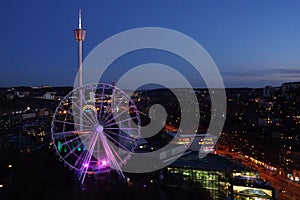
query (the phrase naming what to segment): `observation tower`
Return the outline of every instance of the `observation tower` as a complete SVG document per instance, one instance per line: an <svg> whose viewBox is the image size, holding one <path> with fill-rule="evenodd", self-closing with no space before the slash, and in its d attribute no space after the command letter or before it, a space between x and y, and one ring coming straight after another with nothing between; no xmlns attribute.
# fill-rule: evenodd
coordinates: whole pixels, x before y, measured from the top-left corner
<svg viewBox="0 0 300 200"><path fill-rule="evenodd" d="M83 186L87 174L89 176L108 173L113 170L117 172L123 178L125 178L121 167L125 165L137 147L141 132L141 123L138 109L130 96L120 89L112 85L104 83L93 83L83 85L82 45L86 34L86 30L82 29L81 16L81 10L79 10L79 15L78 28L74 30L75 38L78 43L78 69L76 87L63 98L56 109L51 124L51 135L53 147L60 161L64 162L65 166L68 166L70 170L75 170L75 175Z"/></svg>
<svg viewBox="0 0 300 200"><path fill-rule="evenodd" d="M82 70L82 45L85 38L86 32L86 30L84 29L82 29L81 12L81 8L79 11L78 28L76 29L74 29L75 38L78 42L78 87L82 87L83 82Z"/></svg>

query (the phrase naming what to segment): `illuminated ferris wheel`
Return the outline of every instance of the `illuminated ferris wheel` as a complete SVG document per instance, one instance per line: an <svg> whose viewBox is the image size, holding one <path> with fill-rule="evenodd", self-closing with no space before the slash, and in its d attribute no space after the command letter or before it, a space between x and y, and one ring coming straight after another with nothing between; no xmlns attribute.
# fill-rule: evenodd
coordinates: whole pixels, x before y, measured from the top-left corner
<svg viewBox="0 0 300 200"><path fill-rule="evenodd" d="M62 99L55 112L52 123L51 130L52 142L59 158L62 161L72 169L76 170L79 179L83 184L86 174L96 174L108 172L112 170L117 170L120 175L124 176L120 167L124 165L134 151L137 145L141 130L139 113L134 103L128 95L123 91L111 85L100 83L86 85L75 89Z"/></svg>

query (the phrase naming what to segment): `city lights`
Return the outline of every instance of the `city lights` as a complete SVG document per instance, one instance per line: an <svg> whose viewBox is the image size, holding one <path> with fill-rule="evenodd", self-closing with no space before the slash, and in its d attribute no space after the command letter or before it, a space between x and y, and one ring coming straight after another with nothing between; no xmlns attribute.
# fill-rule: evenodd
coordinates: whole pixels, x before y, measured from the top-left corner
<svg viewBox="0 0 300 200"><path fill-rule="evenodd" d="M248 1L174 1L167 3L156 2L98 1L61 1L57 7L57 1L45 1L41 3L26 1L2 1L1 19L2 28L0 90L0 200L19 199L143 199L264 200L300 200L300 24L299 1L273 1ZM202 46L202 42L211 52L206 51ZM80 6L88 10L81 12ZM76 24L74 31L69 28ZM171 36L176 31L176 37Z"/></svg>

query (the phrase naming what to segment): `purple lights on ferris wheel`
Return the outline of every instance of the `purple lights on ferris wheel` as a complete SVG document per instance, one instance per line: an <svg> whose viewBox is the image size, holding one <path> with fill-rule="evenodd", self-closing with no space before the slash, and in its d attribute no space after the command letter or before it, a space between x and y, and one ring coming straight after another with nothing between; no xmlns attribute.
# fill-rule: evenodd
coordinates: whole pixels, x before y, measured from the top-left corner
<svg viewBox="0 0 300 200"><path fill-rule="evenodd" d="M104 160L100 160L99 163L100 167L103 167L108 165L109 164L109 160L103 159ZM88 168L89 167L89 163L83 163L83 165L81 165L85 168Z"/></svg>
<svg viewBox="0 0 300 200"><path fill-rule="evenodd" d="M109 160L105 159L98 161L98 166L99 170L101 168L107 167L109 164ZM87 162L82 164L83 168L89 168L90 167L90 163Z"/></svg>
<svg viewBox="0 0 300 200"><path fill-rule="evenodd" d="M120 176L124 177L121 167L128 160L138 144L140 133L140 122L139 113L132 100L125 92L111 85L103 83L97 84L90 84L73 90L61 101L55 112L51 127L51 131L52 141L57 150L62 148L66 151L57 151L60 160L65 162L71 168L75 170L78 180L83 184L87 174L99 174L108 172L112 170L116 170ZM92 103L90 102L91 95L82 95L77 98L73 98L81 92L88 94L93 93L96 100ZM116 148L122 148L124 153L116 150ZM86 112L86 108L90 108L91 112ZM80 101L84 103L80 107ZM114 108L119 108L114 112Z"/></svg>
<svg viewBox="0 0 300 200"><path fill-rule="evenodd" d="M86 168L88 168L89 167L89 163L83 163L83 167Z"/></svg>
<svg viewBox="0 0 300 200"><path fill-rule="evenodd" d="M104 166L108 165L109 161L107 160L102 160L101 163L102 166Z"/></svg>

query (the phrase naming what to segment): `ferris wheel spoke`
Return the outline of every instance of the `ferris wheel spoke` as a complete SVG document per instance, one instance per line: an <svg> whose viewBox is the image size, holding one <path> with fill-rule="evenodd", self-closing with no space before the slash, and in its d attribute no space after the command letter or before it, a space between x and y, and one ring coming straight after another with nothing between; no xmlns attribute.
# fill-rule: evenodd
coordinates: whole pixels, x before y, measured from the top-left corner
<svg viewBox="0 0 300 200"><path fill-rule="evenodd" d="M116 136L121 137L127 140L136 141L136 140L130 137L127 137L120 134L117 134L113 132L108 130L104 130L104 131L107 135L108 133Z"/></svg>
<svg viewBox="0 0 300 200"><path fill-rule="evenodd" d="M66 112L69 113L73 118L73 120L75 120L74 117L79 120L80 120L80 117L76 115L75 115L69 111ZM93 125L93 123L84 119L82 119L84 123L85 122L86 124Z"/></svg>
<svg viewBox="0 0 300 200"><path fill-rule="evenodd" d="M81 137L77 135L76 137L63 143L62 144L62 145L66 145L72 142L76 139L80 140L81 142L78 142L82 144L82 142L86 142L85 141L90 138L93 134L89 134L87 137L86 135L84 139L81 138L83 138L81 135Z"/></svg>
<svg viewBox="0 0 300 200"><path fill-rule="evenodd" d="M93 131L89 129L89 130L73 131L73 133L79 135L83 135L88 134L93 132Z"/></svg>
<svg viewBox="0 0 300 200"><path fill-rule="evenodd" d="M53 122L62 123L60 124L66 125L64 124L74 125L75 127L75 123L62 120L54 119Z"/></svg>
<svg viewBox="0 0 300 200"><path fill-rule="evenodd" d="M94 133L96 134L90 134L92 135L88 136L89 138L92 137L89 141L87 146L86 144L86 149L87 147L88 153L89 151L91 155L93 153L95 144L97 140L97 134L99 133ZM87 138L86 138L82 141L85 142Z"/></svg>
<svg viewBox="0 0 300 200"><path fill-rule="evenodd" d="M76 124L72 122L64 121L55 119L52 121L64 124L74 125L75 128ZM82 126L90 128L90 126L84 125L82 125Z"/></svg>
<svg viewBox="0 0 300 200"><path fill-rule="evenodd" d="M82 142L83 142L89 138L90 136L86 138L82 141L80 142L76 145L76 146L71 149L69 153L68 151L68 155L67 153L64 157L64 159L67 159L70 155L74 153L76 149L82 145ZM72 140L71 142L73 142ZM64 143L63 145L65 145Z"/></svg>
<svg viewBox="0 0 300 200"><path fill-rule="evenodd" d="M75 141L75 140L79 140L80 138L78 136L70 140L66 141L63 143L62 142L62 146L67 145ZM80 142L79 141L79 143L80 143Z"/></svg>
<svg viewBox="0 0 300 200"><path fill-rule="evenodd" d="M112 147L110 147L109 142L108 140L107 142L107 138L104 134L100 134L100 137L103 142L105 152L111 162L111 164L114 166L112 167L118 170L116 171L118 171L122 174L123 178L124 176L121 170L120 166L115 157L112 151Z"/></svg>
<svg viewBox="0 0 300 200"><path fill-rule="evenodd" d="M94 115L91 114L92 120L93 118L94 123L97 123L97 119L96 114ZM81 97L81 101L82 99L84 103L86 106L88 104L85 98L84 99L84 95L81 95L80 99Z"/></svg>
<svg viewBox="0 0 300 200"><path fill-rule="evenodd" d="M85 162L86 158L90 152L87 150L84 151L83 150L79 157L76 159L75 166L78 166L78 163L81 169L83 163Z"/></svg>
<svg viewBox="0 0 300 200"><path fill-rule="evenodd" d="M85 166L85 165L89 165L91 157L91 153L89 151L85 151L82 155L81 162L80 160L81 164L80 162L80 168L83 173L86 173L86 171L88 167L89 166Z"/></svg>
<svg viewBox="0 0 300 200"><path fill-rule="evenodd" d="M69 131L65 132L60 132L52 133L52 136L57 137L55 136L61 137L65 137L74 136L74 131Z"/></svg>
<svg viewBox="0 0 300 200"><path fill-rule="evenodd" d="M131 152L131 150L130 150L122 144L121 143L117 141L109 135L108 134L104 132L102 133L105 133L105 137L106 136L112 140L123 148L129 152Z"/></svg>
<svg viewBox="0 0 300 200"><path fill-rule="evenodd" d="M82 144L80 143L78 144L69 151L63 158L65 160L72 154L74 153L77 148ZM72 140L72 142L73 142L73 141Z"/></svg>
<svg viewBox="0 0 300 200"><path fill-rule="evenodd" d="M132 128L134 127L130 128L113 128L107 127L104 129L109 130L119 130L117 129L124 130L139 130L139 128Z"/></svg>
<svg viewBox="0 0 300 200"><path fill-rule="evenodd" d="M122 101L119 101L121 102L117 102L119 103L115 106L114 107L112 110L112 112L105 117L103 121L106 122L109 118L110 116L111 118L111 114L112 116L114 112L114 108L119 107L121 105ZM111 98L114 99L114 97ZM122 96L122 98L123 98L123 97Z"/></svg>
<svg viewBox="0 0 300 200"><path fill-rule="evenodd" d="M92 143L91 145L87 145L89 146L87 147L89 151L88 150L89 154L88 152L86 157L85 155L84 162L82 163L87 163L87 166L82 166L81 168L85 169L84 170L84 172L82 182L82 184L84 180L89 166L88 166L90 162L92 156L92 152L93 152L95 146L97 137L98 133L92 135L95 137L96 137L95 139L94 137L91 141L90 139L90 143Z"/></svg>
<svg viewBox="0 0 300 200"><path fill-rule="evenodd" d="M109 143L111 142L107 142L107 143L109 147L117 157L119 160L120 161L122 161L122 159L118 153L117 153L115 149L112 145L112 144Z"/></svg>
<svg viewBox="0 0 300 200"><path fill-rule="evenodd" d="M82 157L83 155L86 154L86 151L84 151L77 157L76 161L75 161L74 166L78 166L78 164L79 164L79 166L82 165L82 162L83 162ZM80 161L81 161L81 162ZM80 163L79 163L80 162Z"/></svg>
<svg viewBox="0 0 300 200"><path fill-rule="evenodd" d="M124 120L114 122L109 124L105 124L105 126L110 126L114 125L121 124L124 122L130 121L134 119L136 119L136 117L131 117L133 118L129 118Z"/></svg>
<svg viewBox="0 0 300 200"><path fill-rule="evenodd" d="M107 114L107 116L103 119L102 117L102 119L105 124L107 120L112 116L114 111L113 112L113 108L109 114Z"/></svg>
<svg viewBox="0 0 300 200"><path fill-rule="evenodd" d="M100 139L97 139L97 143L95 148L96 148L95 152L97 152L97 158L100 158L101 150L101 146Z"/></svg>
<svg viewBox="0 0 300 200"><path fill-rule="evenodd" d="M102 114L101 118L99 115L98 119L102 119L100 120L104 122L112 115L113 111L111 107L110 106L111 110L107 109L107 111L102 113Z"/></svg>
<svg viewBox="0 0 300 200"><path fill-rule="evenodd" d="M86 174L88 170L91 157L91 155L92 154L88 153L87 154L86 153L83 161L83 165L80 167L81 171L81 175L83 175L83 177L81 179L81 183L82 185L85 179Z"/></svg>
<svg viewBox="0 0 300 200"><path fill-rule="evenodd" d="M62 132L52 133L52 135L62 135L70 137L68 136L74 136L76 134L85 134L91 131L92 130L84 130L80 131L70 131Z"/></svg>
<svg viewBox="0 0 300 200"><path fill-rule="evenodd" d="M52 136L52 138L56 140L65 139L69 137L75 136L75 134L74 134L70 132L71 133L65 132L61 133L54 133Z"/></svg>
<svg viewBox="0 0 300 200"><path fill-rule="evenodd" d="M81 106L77 105L73 100L72 104L75 105L76 108L80 110L78 111L81 112L92 124L96 124L98 122L96 121L93 119L92 119L87 115L86 114L82 109L82 108L79 107Z"/></svg>
<svg viewBox="0 0 300 200"><path fill-rule="evenodd" d="M109 123L115 119L116 119L120 116L128 111L130 109L126 109L122 111L123 112L118 113L114 116L115 117L108 120L109 121L104 121L105 125L107 123ZM109 115L112 115L113 111L112 113Z"/></svg>

